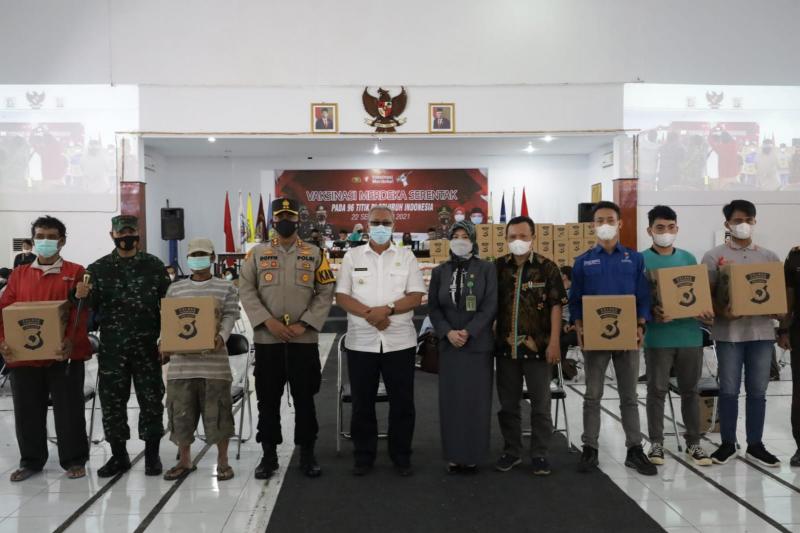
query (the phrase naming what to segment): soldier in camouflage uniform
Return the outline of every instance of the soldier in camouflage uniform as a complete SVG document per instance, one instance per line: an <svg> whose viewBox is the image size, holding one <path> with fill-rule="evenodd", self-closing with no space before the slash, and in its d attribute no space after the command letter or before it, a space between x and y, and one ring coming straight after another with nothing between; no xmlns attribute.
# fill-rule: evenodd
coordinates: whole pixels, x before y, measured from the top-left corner
<svg viewBox="0 0 800 533"><path fill-rule="evenodd" d="M98 472L99 477L109 477L128 470L131 465L126 447L130 432L127 422L127 408L132 380L140 409L138 428L139 437L145 441L145 474L153 476L162 474L162 467L159 455L159 442L164 433L162 400L165 390L163 382L157 344L160 333L160 301L165 296L170 280L163 263L154 256L138 250L138 222L137 217L123 215L112 218L112 235L116 248L113 252L90 265L86 271L92 276L89 284L79 283L76 293L77 298L85 297L97 316L100 327L99 376L99 393L102 409L104 431L112 450L112 457Z"/></svg>

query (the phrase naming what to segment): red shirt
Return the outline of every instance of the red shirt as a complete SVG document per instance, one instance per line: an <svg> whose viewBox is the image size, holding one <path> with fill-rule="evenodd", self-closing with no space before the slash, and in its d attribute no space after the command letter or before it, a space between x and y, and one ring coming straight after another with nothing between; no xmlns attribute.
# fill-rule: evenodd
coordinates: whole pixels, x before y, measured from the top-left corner
<svg viewBox="0 0 800 533"><path fill-rule="evenodd" d="M61 267L46 273L30 264L20 266L13 270L5 290L0 298L0 341L6 340L2 319L2 309L16 302L71 300L70 294L78 282L82 280L85 271L83 266L63 260ZM83 307L77 329L74 325L77 309L75 305L71 305L65 334L72 342L73 347L70 359L77 360L85 360L90 358L92 352L87 330L88 316L88 306ZM6 361L10 368L22 366L37 367L51 365L55 360L45 360L43 361Z"/></svg>

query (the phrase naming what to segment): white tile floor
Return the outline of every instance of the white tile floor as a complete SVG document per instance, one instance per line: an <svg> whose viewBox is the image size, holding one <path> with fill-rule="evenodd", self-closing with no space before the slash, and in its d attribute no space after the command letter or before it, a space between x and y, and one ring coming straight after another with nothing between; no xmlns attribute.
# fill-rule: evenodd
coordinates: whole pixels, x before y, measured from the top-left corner
<svg viewBox="0 0 800 533"><path fill-rule="evenodd" d="M742 460L702 469L704 475L738 496L784 528L775 528L688 468L669 458L656 477L644 477L624 466L624 436L619 422L607 414L602 417L600 468L643 509L669 532L691 533L792 531L800 533L800 494L783 483L800 488L800 469L789 469L788 459L795 450L789 423L791 385L788 367L783 370L784 381L770 383L765 438L765 445L783 460L781 467L770 471L774 478L759 471ZM231 446L231 461L237 475L232 481L218 483L215 477L216 449L210 449L199 463L197 471L190 475L151 522L148 531L192 532L264 532L276 500L294 447L290 441L279 448L281 475L266 482L257 482L251 474L260 457L260 448L252 439L243 445L241 459L235 460L235 442ZM8 476L19 461L7 385L0 393L0 533L52 531L108 482L96 477L96 471L109 457L110 451L105 443L92 446L87 478L80 480L67 480L55 460L55 448L51 446L51 459L44 472L20 484L9 483ZM67 532L135 531L171 486L160 478L145 478L141 461L73 522ZM580 445L582 400L578 394L568 389L567 406L574 445ZM602 405L614 414L619 414L618 397L610 380ZM162 446L162 460L167 467L175 461L175 447L165 439ZM284 435L292 435L292 415L285 401L283 405ZM334 339L334 335L324 335L320 352L326 355ZM138 411L134 398L129 409L130 424L135 428ZM137 439L129 442L131 456L138 454L144 445ZM642 428L646 433L646 416L643 405L640 409ZM667 448L678 454L674 439L667 438ZM203 443L194 444L194 454L203 449ZM709 434L710 440L718 442L719 434ZM640 398L644 399L645 387L640 385ZM703 444L709 452L715 448L707 442ZM744 443L743 422L740 426L741 439ZM679 414L679 400L676 396L675 405Z"/></svg>

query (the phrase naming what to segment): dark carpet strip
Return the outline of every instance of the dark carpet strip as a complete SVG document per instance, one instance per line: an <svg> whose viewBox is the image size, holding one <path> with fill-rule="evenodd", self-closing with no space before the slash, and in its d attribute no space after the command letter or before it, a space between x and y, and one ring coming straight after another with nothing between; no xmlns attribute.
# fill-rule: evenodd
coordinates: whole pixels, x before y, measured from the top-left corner
<svg viewBox="0 0 800 533"><path fill-rule="evenodd" d="M677 454L664 447L665 452L676 461L688 469L692 471L709 484L736 502L764 520L778 530L784 533L792 533L791 531L771 517L713 479L707 476L702 470L695 466L690 464ZM621 424L623 420L616 413L601 405L601 410ZM573 385L568 385L568 387L584 398L584 394ZM648 440L647 436L642 433L642 439Z"/></svg>
<svg viewBox="0 0 800 533"><path fill-rule="evenodd" d="M736 459L743 462L752 468L769 477L789 489L800 494L800 487L799 487L776 475L768 469L747 459L737 453ZM718 448L721 444L712 440L705 434L701 434L700 439ZM680 421L675 420L678 426L685 429L685 425ZM638 399L638 403L646 407L646 403L643 399ZM665 413L665 419L672 422L673 418ZM618 391L616 385L606 384L611 388ZM782 395L771 395L768 397L780 396L784 396Z"/></svg>
<svg viewBox="0 0 800 533"><path fill-rule="evenodd" d="M119 481L125 473L119 473L114 476L75 511L60 525L52 533L62 533L71 525L87 510L107 492L115 483ZM132 466L144 457L144 451L141 451L131 462Z"/></svg>
<svg viewBox="0 0 800 533"><path fill-rule="evenodd" d="M501 531L551 531L634 532L638 533L663 532L662 528L604 474L583 475L576 472L577 454L569 452L566 441L560 436L554 438L551 458L553 473L550 477L534 477L528 461L507 474L493 471L490 464L484 464L476 475L449 475L445 473L440 447L437 376L418 372L416 378L417 421L412 459L416 468L415 476L401 479L392 469L384 441L379 442L379 456L374 470L362 479L352 476L351 442L344 440L341 458L335 453L337 360L334 346L323 373L323 383L316 402L320 424L317 452L324 474L314 481L303 477L296 465L297 456L285 477L267 531L273 533L299 532L352 533L364 532L399 533L421 532L454 533ZM499 431L493 419L493 460L502 453ZM386 429L386 406L379 406L379 428ZM345 405L345 425L349 419L349 406Z"/></svg>

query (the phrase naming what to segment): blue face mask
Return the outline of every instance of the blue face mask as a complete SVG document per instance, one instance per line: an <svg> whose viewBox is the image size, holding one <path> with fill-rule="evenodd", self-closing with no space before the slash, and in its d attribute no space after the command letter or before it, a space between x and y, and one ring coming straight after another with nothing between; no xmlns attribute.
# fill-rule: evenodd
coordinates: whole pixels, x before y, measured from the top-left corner
<svg viewBox="0 0 800 533"><path fill-rule="evenodd" d="M187 260L188 267L193 271L202 271L210 268L211 264L211 256L189 256Z"/></svg>
<svg viewBox="0 0 800 533"><path fill-rule="evenodd" d="M46 259L52 257L58 253L58 240L42 239L35 239L34 243L37 255Z"/></svg>
<svg viewBox="0 0 800 533"><path fill-rule="evenodd" d="M392 227L380 226L375 227L371 227L370 232L370 237L376 244L381 245L386 244L391 239L392 235Z"/></svg>

